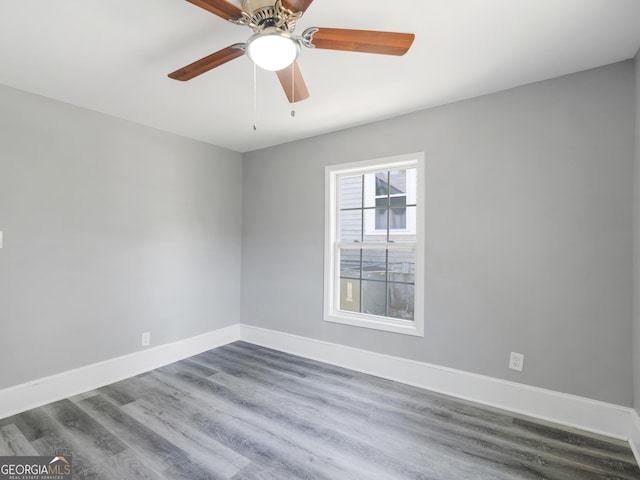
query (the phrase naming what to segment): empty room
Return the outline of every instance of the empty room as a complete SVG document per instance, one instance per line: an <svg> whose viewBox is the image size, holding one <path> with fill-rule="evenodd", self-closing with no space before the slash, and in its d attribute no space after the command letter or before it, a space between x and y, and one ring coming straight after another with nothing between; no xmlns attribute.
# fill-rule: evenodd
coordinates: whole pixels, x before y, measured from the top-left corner
<svg viewBox="0 0 640 480"><path fill-rule="evenodd" d="M476 0L386 2L382 0L55 0L0 0L0 480L82 479L345 480L640 480L640 3L636 0Z"/></svg>

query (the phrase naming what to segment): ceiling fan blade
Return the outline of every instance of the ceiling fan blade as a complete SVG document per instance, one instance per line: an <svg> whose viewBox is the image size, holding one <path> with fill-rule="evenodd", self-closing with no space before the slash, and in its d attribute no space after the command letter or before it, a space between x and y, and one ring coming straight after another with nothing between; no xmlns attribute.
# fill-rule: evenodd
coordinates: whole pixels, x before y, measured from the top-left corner
<svg viewBox="0 0 640 480"><path fill-rule="evenodd" d="M301 101L309 97L309 92L302 76L297 62L293 62L291 65L282 70L276 72L277 75L290 103L293 103Z"/></svg>
<svg viewBox="0 0 640 480"><path fill-rule="evenodd" d="M176 80L186 81L226 63L240 56L244 55L244 50L241 48L242 44L231 46L216 52L188 65L169 74L169 77Z"/></svg>
<svg viewBox="0 0 640 480"><path fill-rule="evenodd" d="M405 54L411 46L415 37L415 34L388 32L326 28L319 28L317 32L313 33L311 42L316 48L379 54L395 55L400 56Z"/></svg>
<svg viewBox="0 0 640 480"><path fill-rule="evenodd" d="M242 16L243 10L225 0L186 0L191 3L200 7L226 20L239 20Z"/></svg>
<svg viewBox="0 0 640 480"><path fill-rule="evenodd" d="M309 7L314 0L282 0L282 4L285 8L294 12L305 12Z"/></svg>

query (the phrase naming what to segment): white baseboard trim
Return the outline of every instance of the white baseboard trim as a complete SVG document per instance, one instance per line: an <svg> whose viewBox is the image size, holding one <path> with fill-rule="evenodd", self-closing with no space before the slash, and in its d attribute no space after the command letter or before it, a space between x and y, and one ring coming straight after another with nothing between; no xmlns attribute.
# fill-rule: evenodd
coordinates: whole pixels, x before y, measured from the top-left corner
<svg viewBox="0 0 640 480"><path fill-rule="evenodd" d="M581 397L439 366L367 351L336 344L241 324L241 340L281 351L393 380L512 412L625 441L630 440L633 409ZM640 448L640 423L637 429L638 436L636 446Z"/></svg>
<svg viewBox="0 0 640 480"><path fill-rule="evenodd" d="M630 446L639 465L640 465L640 417L636 410L632 409L631 414L631 426L630 430L629 442Z"/></svg>
<svg viewBox="0 0 640 480"><path fill-rule="evenodd" d="M12 387L0 390L0 419L34 408L98 388L160 367L226 344L239 340L241 331L239 323L231 326L176 342L155 347L36 380Z"/></svg>

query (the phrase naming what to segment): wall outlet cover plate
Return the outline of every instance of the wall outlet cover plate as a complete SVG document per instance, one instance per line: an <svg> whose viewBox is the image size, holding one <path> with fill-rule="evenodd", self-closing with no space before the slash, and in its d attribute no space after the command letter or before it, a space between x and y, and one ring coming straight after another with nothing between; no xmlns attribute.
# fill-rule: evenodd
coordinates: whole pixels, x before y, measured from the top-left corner
<svg viewBox="0 0 640 480"><path fill-rule="evenodd" d="M518 371L523 371L524 355L519 353L511 352L509 366L509 368Z"/></svg>

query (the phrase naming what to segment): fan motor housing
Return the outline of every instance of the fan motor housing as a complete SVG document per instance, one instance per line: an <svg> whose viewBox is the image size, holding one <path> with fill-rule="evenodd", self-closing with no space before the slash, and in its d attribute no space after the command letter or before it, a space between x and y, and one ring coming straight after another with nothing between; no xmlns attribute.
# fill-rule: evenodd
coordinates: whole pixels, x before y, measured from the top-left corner
<svg viewBox="0 0 640 480"><path fill-rule="evenodd" d="M246 18L238 23L242 23L249 26L254 32L258 33L269 27L275 27L284 32L293 33L297 21L302 16L303 12L294 12L283 7L282 0L243 0L242 4Z"/></svg>
<svg viewBox="0 0 640 480"><path fill-rule="evenodd" d="M275 0L242 0L242 8L246 11L252 14L252 15L261 9L270 7L273 8L275 4Z"/></svg>
<svg viewBox="0 0 640 480"><path fill-rule="evenodd" d="M277 12L275 6L275 0L243 0L242 6L245 11L249 12L252 18L252 22L257 25L262 26L266 23L273 25L277 16Z"/></svg>

